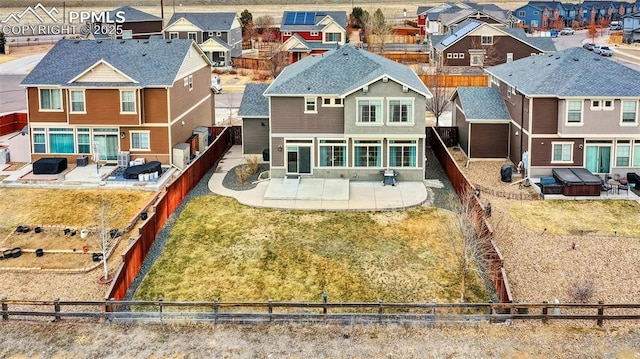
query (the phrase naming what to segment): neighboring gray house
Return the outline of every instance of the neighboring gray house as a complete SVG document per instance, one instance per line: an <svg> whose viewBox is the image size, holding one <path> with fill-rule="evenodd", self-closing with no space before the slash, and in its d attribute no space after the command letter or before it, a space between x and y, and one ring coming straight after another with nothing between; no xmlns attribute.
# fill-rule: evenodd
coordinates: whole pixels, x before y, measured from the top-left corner
<svg viewBox="0 0 640 359"><path fill-rule="evenodd" d="M323 178L348 178L354 180L381 180L381 171L389 168L397 171L399 180L419 181L424 178L425 111L427 98L431 97L430 92L411 68L350 45L346 45L318 56L307 57L287 67L263 93L269 102L269 148L272 179L288 176L305 176ZM245 97L259 95L254 93L245 93ZM244 133L252 137L248 127Z"/></svg>
<svg viewBox="0 0 640 359"><path fill-rule="evenodd" d="M622 21L623 35L623 41L627 43L631 43L640 42L640 12L636 12L622 17Z"/></svg>
<svg viewBox="0 0 640 359"><path fill-rule="evenodd" d="M267 154L269 146L269 103L268 98L262 95L270 84L253 83L246 84L244 94L239 109L238 115L242 120L242 142L244 154Z"/></svg>
<svg viewBox="0 0 640 359"><path fill-rule="evenodd" d="M510 116L508 138L502 132L490 131L470 131L469 144L499 142L503 145L501 150L514 163L524 162L526 172L531 177L550 176L552 168L567 167L583 167L596 174L618 174L624 177L627 172L640 171L640 124L639 120L640 102L640 72L581 48L570 48L551 55L533 56L485 69L490 76L490 87L498 91ZM454 104L453 123L463 127L462 121L468 121L470 113L487 110L491 101L464 101L464 90L458 89L462 100ZM615 78L617 81L596 81L584 73L597 73L601 79ZM471 157L483 157L471 147ZM488 157L497 157L493 153Z"/></svg>
<svg viewBox="0 0 640 359"><path fill-rule="evenodd" d="M164 30L164 38L169 39L179 38L182 39L191 39L195 41L215 66L227 66L231 64L232 58L242 56L242 31L240 22L236 13L230 12L225 12L215 13L176 13L172 16Z"/></svg>

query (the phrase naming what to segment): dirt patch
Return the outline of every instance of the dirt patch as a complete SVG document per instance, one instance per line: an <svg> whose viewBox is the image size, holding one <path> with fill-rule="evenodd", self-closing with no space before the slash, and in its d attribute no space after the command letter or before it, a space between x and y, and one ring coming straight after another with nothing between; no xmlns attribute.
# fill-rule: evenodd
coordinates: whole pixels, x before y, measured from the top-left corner
<svg viewBox="0 0 640 359"><path fill-rule="evenodd" d="M7 44L9 47L9 54L0 54L0 63L8 62L9 61L28 56L45 53L49 51L53 46L53 44L40 44L28 46L12 46L11 39L8 39Z"/></svg>

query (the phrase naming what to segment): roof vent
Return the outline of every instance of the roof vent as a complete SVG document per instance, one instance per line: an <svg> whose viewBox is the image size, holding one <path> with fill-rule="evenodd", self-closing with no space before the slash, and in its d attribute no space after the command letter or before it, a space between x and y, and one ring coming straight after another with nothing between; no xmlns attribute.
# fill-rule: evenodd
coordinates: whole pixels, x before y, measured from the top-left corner
<svg viewBox="0 0 640 359"><path fill-rule="evenodd" d="M123 44L127 41L122 40L124 41L119 42L122 44Z"/></svg>
<svg viewBox="0 0 640 359"><path fill-rule="evenodd" d="M150 42L147 40L142 43L148 44Z"/></svg>
<svg viewBox="0 0 640 359"><path fill-rule="evenodd" d="M145 53L143 53L142 56L144 57L148 54Z"/></svg>
<svg viewBox="0 0 640 359"><path fill-rule="evenodd" d="M573 61L577 62L580 60L577 58L573 58Z"/></svg>
<svg viewBox="0 0 640 359"><path fill-rule="evenodd" d="M98 40L97 43L100 44L104 41L101 40Z"/></svg>
<svg viewBox="0 0 640 359"><path fill-rule="evenodd" d="M168 43L168 44L172 42L171 40L167 40L166 43Z"/></svg>

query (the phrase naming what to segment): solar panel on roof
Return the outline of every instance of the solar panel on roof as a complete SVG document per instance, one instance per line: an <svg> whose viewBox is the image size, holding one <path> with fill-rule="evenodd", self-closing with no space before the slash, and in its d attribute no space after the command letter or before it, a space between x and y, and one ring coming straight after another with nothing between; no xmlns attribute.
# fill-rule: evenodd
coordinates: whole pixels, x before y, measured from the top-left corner
<svg viewBox="0 0 640 359"><path fill-rule="evenodd" d="M293 24L295 19L295 15L297 14L290 12L286 13L285 24Z"/></svg>

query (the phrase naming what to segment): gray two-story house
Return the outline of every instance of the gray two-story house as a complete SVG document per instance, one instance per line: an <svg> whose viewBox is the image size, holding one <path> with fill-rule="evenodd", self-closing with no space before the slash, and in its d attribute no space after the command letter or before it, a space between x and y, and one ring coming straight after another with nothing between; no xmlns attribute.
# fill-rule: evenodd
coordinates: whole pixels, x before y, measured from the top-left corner
<svg viewBox="0 0 640 359"><path fill-rule="evenodd" d="M392 169L397 172L399 180L417 181L424 179L425 108L427 99L431 97L430 92L411 68L350 45L346 45L318 56L307 57L287 67L263 93L268 100L268 112L269 140L267 146L271 168L271 177L302 176L321 178L348 178L354 180L379 180L381 170ZM254 135L248 128L244 132L247 141L251 142ZM243 104L252 105L260 102L243 98ZM259 118L259 114L255 111L247 111L254 118ZM255 135L262 136L262 132L258 130ZM240 114L244 112L242 104Z"/></svg>
<svg viewBox="0 0 640 359"><path fill-rule="evenodd" d="M479 99L465 101L470 96L489 96L491 92L462 93L460 99L454 95L453 124L463 128L484 122L484 131L462 131L468 151L478 143L498 141L503 145L501 152L497 150L489 157L499 157L502 152L515 164L522 160L530 177L549 176L553 168L564 167L583 167L596 174L617 174L622 175L640 170L640 130L638 113L640 105L640 72L580 48L570 48L551 55L529 57L485 69L490 76L490 86L496 90L504 103ZM471 120L467 118L470 113L489 112L504 114L501 108L506 108L509 119L502 115L489 115ZM487 130L487 126L494 126L495 131ZM596 78L584 74L598 74ZM508 128L504 127L505 120L509 123Z"/></svg>
<svg viewBox="0 0 640 359"><path fill-rule="evenodd" d="M196 42L214 65L215 66L227 66L231 64L232 58L242 56L242 31L240 22L236 13L232 12L211 12L209 13L176 13L172 16L164 30L164 37L167 39L191 39Z"/></svg>

